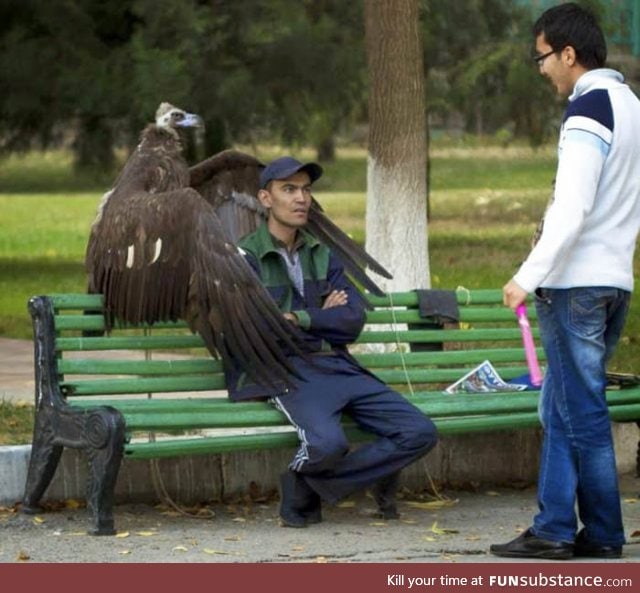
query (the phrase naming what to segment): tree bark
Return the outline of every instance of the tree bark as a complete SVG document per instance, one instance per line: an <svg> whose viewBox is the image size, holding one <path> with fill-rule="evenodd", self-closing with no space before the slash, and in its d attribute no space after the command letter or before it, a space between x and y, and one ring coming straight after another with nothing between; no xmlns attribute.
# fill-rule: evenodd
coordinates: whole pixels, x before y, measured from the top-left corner
<svg viewBox="0 0 640 593"><path fill-rule="evenodd" d="M394 275L394 280L380 283L388 290L405 290L430 287L427 226L427 148L425 86L422 41L419 24L418 0L365 0L365 33L370 87L369 98L369 131L367 189L366 249Z"/></svg>

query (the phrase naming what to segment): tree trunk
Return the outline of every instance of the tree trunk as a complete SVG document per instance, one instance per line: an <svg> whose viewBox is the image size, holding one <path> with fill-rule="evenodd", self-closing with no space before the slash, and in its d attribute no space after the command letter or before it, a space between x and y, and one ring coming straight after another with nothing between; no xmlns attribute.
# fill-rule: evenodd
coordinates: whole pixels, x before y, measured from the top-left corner
<svg viewBox="0 0 640 593"><path fill-rule="evenodd" d="M380 283L388 290L405 290L430 287L427 228L427 181L426 177L427 149L425 88L422 41L419 24L418 0L365 0L365 32L370 86L369 103L369 132L367 190L366 249L394 275L394 280Z"/></svg>
<svg viewBox="0 0 640 593"><path fill-rule="evenodd" d="M335 139L333 135L325 138L318 142L316 146L317 160L320 162L331 162L335 161L336 153L336 148Z"/></svg>
<svg viewBox="0 0 640 593"><path fill-rule="evenodd" d="M106 118L100 115L85 115L80 117L77 135L73 146L74 152L74 166L77 171L95 172L112 175L115 165L115 155L113 149L113 132Z"/></svg>

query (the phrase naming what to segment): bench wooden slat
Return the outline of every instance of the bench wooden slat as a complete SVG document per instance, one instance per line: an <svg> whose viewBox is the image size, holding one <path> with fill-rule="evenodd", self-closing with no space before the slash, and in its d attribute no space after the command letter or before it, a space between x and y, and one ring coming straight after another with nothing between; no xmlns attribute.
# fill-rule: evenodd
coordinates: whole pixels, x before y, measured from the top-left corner
<svg viewBox="0 0 640 593"><path fill-rule="evenodd" d="M401 343L439 343L447 341L460 342L487 341L512 341L516 342L521 339L519 329L500 328L496 329L485 328L483 329L421 330L395 331L391 330L363 332L355 344L386 343L390 344ZM201 348L205 345L199 335L169 335L124 336L116 335L100 337L61 337L56 340L56 347L58 351L92 351L97 350ZM539 333L533 330L534 337L538 337Z"/></svg>
<svg viewBox="0 0 640 593"><path fill-rule="evenodd" d="M218 435L212 437L190 438L151 442L138 442L127 445L125 449L125 456L142 459L149 458L166 458L189 454L193 455L245 450L279 448L288 446L295 447L299 441L295 432L272 432L274 433ZM455 434L486 431L492 419L489 415L480 417L435 419L435 423L441 434ZM491 425L490 430L510 430L527 427L532 427L538 424L537 413L527 412L494 418L494 425ZM371 436L354 429L347 429L346 432L353 441L365 440Z"/></svg>
<svg viewBox="0 0 640 593"><path fill-rule="evenodd" d="M276 432L272 433L250 434L194 438L177 439L164 441L131 443L125 447L125 456L142 459L173 457L188 454L195 455L199 454L222 453L232 451L288 447L295 447L298 443L297 434L290 432ZM538 426L539 422L537 412L521 412L496 416L484 416L435 418L434 421L441 435L451 435L500 430L514 430ZM624 421L637 419L640 414L640 404L612 407L610 414L612 420ZM354 441L363 440L371 437L355 429L346 431Z"/></svg>
<svg viewBox="0 0 640 593"><path fill-rule="evenodd" d="M65 381L60 384L65 396L86 395L157 393L167 393L185 391L215 391L225 389L224 377L219 375L195 375L189 376L174 377L170 376L164 377L141 377L121 379L107 379L80 381Z"/></svg>
<svg viewBox="0 0 640 593"><path fill-rule="evenodd" d="M73 359L63 358L59 363L59 370L62 374L119 375L171 375L195 373L203 374L222 373L222 362L211 358L197 358L181 360L163 360L97 359L93 358ZM393 367L407 367L445 364L456 365L472 364L476 365L488 359L496 363L506 362L521 363L525 361L525 355L522 348L510 348L508 349L481 349L452 351L416 352L356 353L355 358L362 364L371 369L377 369ZM537 351L540 359L544 358L544 351L539 347Z"/></svg>
<svg viewBox="0 0 640 593"><path fill-rule="evenodd" d="M455 291L458 304L465 306L483 304L501 304L503 301L502 289L477 289L469 290L461 288ZM418 304L418 296L415 290L410 292L393 293L380 297L372 295L368 295L368 299L371 305L375 307L403 306L416 307Z"/></svg>
<svg viewBox="0 0 640 593"><path fill-rule="evenodd" d="M492 348L476 349L421 352L410 352L402 353L398 352L376 353L355 353L355 358L362 364L368 368L380 368L392 366L422 366L446 364L454 365L471 364L478 364L486 360L494 362L522 362L526 360L523 348L501 348ZM536 349L539 359L544 359L544 351L540 348Z"/></svg>
<svg viewBox="0 0 640 593"><path fill-rule="evenodd" d="M158 375L162 376L188 374L221 374L223 369L222 362L214 359L194 358L193 359L177 360L107 360L85 359L64 359L59 362L59 371L64 374L117 375Z"/></svg>
<svg viewBox="0 0 640 593"><path fill-rule="evenodd" d="M459 317L459 322L513 322L514 316L510 310L503 307L489 308L473 308L469 307L462 310ZM369 311L367 314L367 323L373 324L376 323L413 323L415 324L424 323L428 320L420 316L418 309L407 309L405 310L383 310Z"/></svg>
<svg viewBox="0 0 640 593"><path fill-rule="evenodd" d="M375 370L375 374L384 382L395 385L400 384L407 384L408 380L414 383L450 383L454 382L462 376L473 369L473 367L465 367L461 368L452 368L444 369L440 368L426 369L411 368L398 370L387 370L385 369ZM498 364L493 366L499 373L503 379L508 380L524 375L529 372L527 366L501 367Z"/></svg>
<svg viewBox="0 0 640 593"><path fill-rule="evenodd" d="M73 400L73 405L88 408L98 406L116 406L130 414L150 412L191 412L200 410L221 413L237 411L249 411L254 412L273 408L268 402L244 402L240 404L232 402L227 397L171 397L135 399L123 399L95 398L86 399L78 397ZM413 393L410 400L417 405L425 405L432 413L454 415L470 410L478 411L484 408L496 410L503 408L507 410L513 406L522 410L522 406L537 405L539 391L508 392L477 394L460 393L453 395L430 391L422 391ZM640 387L633 389L610 389L605 393L609 407L638 403L639 399Z"/></svg>
<svg viewBox="0 0 640 593"><path fill-rule="evenodd" d="M101 309L103 305L102 295L75 293L64 293L49 295L56 309L76 309L80 310L94 308ZM472 304L501 304L503 298L501 289L475 289L471 290L459 289L455 291L459 305ZM418 300L416 291L408 291L379 297L371 294L367 297L372 306L377 307L400 306L417 306Z"/></svg>
<svg viewBox="0 0 640 593"><path fill-rule="evenodd" d="M56 348L59 352L66 351L93 351L116 350L126 350L169 349L200 348L205 345L199 335L169 335L123 336L114 335L101 337L61 337L56 340Z"/></svg>
<svg viewBox="0 0 640 593"><path fill-rule="evenodd" d="M516 342L522 338L518 328L485 328L479 329L473 328L471 329L419 330L398 331L386 330L382 331L374 330L363 332L356 341L355 344L370 343L431 343L454 342L489 341L504 341L508 340ZM539 337L538 331L532 328L533 337Z"/></svg>
<svg viewBox="0 0 640 593"><path fill-rule="evenodd" d="M100 315L61 314L56 316L56 326L59 330L68 331L72 330L83 331L105 331L104 317ZM408 323L415 324L425 323L430 321L420 316L418 309L407 309L394 311L384 310L371 311L367 313L367 324L404 324ZM513 322L514 315L507 309L497 307L490 309L470 308L462 311L458 320L464 323L477 322ZM149 327L155 329L168 329L189 328L185 322L168 322L158 322Z"/></svg>
<svg viewBox="0 0 640 593"><path fill-rule="evenodd" d="M86 315L80 314L60 314L55 317L56 328L60 331L85 331L89 330L94 331L105 331L105 323L103 315L95 314ZM180 321L168 321L164 322L158 322L146 327L153 330L162 329L188 329L186 322ZM116 329L125 329L128 326L116 325ZM136 329L140 332L140 326Z"/></svg>

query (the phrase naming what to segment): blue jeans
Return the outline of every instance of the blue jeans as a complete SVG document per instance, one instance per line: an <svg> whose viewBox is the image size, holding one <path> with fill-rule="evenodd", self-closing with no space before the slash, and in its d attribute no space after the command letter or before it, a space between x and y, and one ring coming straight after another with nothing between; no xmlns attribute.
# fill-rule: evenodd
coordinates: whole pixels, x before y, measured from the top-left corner
<svg viewBox="0 0 640 593"><path fill-rule="evenodd" d="M575 508L577 503L579 517L585 529L586 540L599 545L620 546L625 542L611 425L605 398L606 365L621 335L629 306L630 292L605 286L565 289L539 289L536 293L536 306L543 345L548 365L542 389L539 412L544 434L538 485L539 513L534 517L533 531L538 537L556 541L574 542L578 526Z"/></svg>

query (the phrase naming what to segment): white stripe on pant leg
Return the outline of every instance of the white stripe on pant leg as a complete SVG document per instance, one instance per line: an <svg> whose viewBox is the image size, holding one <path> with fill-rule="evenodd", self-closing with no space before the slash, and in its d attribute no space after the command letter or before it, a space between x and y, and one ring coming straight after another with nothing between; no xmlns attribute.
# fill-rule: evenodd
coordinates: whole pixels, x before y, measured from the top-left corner
<svg viewBox="0 0 640 593"><path fill-rule="evenodd" d="M300 446L296 454L288 467L294 471L300 471L305 462L309 460L308 447L308 443L304 429L298 426L294 421L282 403L279 397L275 396L269 400L274 406L286 416L289 422L295 429L298 435L300 442Z"/></svg>

